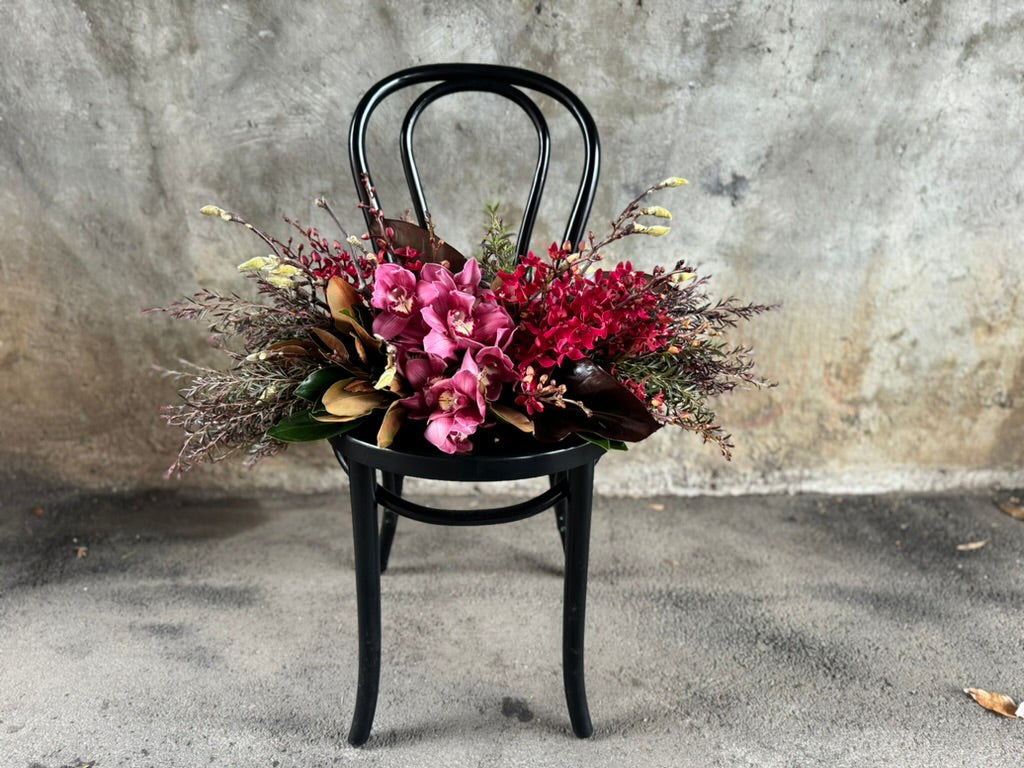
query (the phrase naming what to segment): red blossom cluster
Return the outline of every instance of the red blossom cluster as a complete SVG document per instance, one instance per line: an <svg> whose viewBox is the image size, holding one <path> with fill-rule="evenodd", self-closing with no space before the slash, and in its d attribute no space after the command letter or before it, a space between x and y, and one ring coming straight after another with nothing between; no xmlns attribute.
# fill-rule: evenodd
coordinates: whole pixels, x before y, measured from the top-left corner
<svg viewBox="0 0 1024 768"><path fill-rule="evenodd" d="M633 270L629 262L620 263L610 270L592 267L601 256L573 254L563 246L551 245L547 260L530 252L512 273L499 272L501 297L507 306L518 308L518 329L513 345L513 356L522 370L531 365L548 370L558 367L566 360L578 361L586 357L609 364L622 357L668 348L673 337L672 318L660 307L661 293L657 277Z"/></svg>

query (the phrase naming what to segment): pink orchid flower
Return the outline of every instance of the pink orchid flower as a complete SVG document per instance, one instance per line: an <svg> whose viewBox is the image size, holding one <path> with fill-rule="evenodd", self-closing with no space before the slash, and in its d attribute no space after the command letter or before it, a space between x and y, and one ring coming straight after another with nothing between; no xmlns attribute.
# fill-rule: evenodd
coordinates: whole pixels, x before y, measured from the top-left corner
<svg viewBox="0 0 1024 768"><path fill-rule="evenodd" d="M382 311L374 318L373 327L374 333L386 339L394 339L404 333L411 321L418 318L422 305L418 298L416 276L410 271L396 264L387 263L377 266L371 305Z"/></svg>
<svg viewBox="0 0 1024 768"><path fill-rule="evenodd" d="M422 407L409 411L412 418L427 418L428 424L425 433L426 439L447 454L466 452L473 448L469 439L486 418L486 402L480 384L480 370L470 353L465 352L460 369L450 378L436 379L423 393ZM416 400L415 396L402 401L403 405ZM420 402L411 402L412 406L420 406Z"/></svg>
<svg viewBox="0 0 1024 768"><path fill-rule="evenodd" d="M423 349L446 360L457 360L458 352L469 349L478 350L487 346L506 346L514 328L514 323L506 310L495 301L494 293L479 287L480 271L475 261L470 260L462 271L454 276L440 265L425 265L421 273L421 281L417 289L418 296L427 297L426 285L431 286L435 298L428 304L424 303L421 315L424 323L429 330L423 340ZM425 287L421 294L420 286Z"/></svg>
<svg viewBox="0 0 1024 768"><path fill-rule="evenodd" d="M503 384L518 381L518 376L515 371L511 358L498 346L488 346L477 351L473 356L480 371L479 377L480 387L484 394L486 400L493 401L500 397Z"/></svg>

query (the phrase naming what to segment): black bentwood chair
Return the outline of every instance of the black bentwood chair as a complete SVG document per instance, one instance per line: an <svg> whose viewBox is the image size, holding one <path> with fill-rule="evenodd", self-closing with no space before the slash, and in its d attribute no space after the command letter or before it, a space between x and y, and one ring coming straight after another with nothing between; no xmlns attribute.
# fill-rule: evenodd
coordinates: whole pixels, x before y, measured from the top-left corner
<svg viewBox="0 0 1024 768"><path fill-rule="evenodd" d="M582 739L592 734L584 680L584 624L594 467L604 449L574 438L548 445L509 436L489 444L475 438L472 453L445 455L426 443L377 448L373 435L354 431L330 440L336 457L349 474L356 578L359 643L359 670L355 709L347 741L359 746L369 739L379 688L381 643L380 574L385 570L399 515L427 523L446 525L481 525L517 521L554 507L565 556L563 623L563 667L565 692L573 732ZM593 200L599 169L599 144L594 120L572 92L546 76L511 67L470 64L439 64L406 69L380 81L367 92L355 110L349 134L350 163L361 202L381 210L372 187L365 151L365 138L370 115L386 97L409 86L434 83L411 105L402 127L400 144L406 179L420 226L427 226L427 206L415 162L412 142L416 121L427 106L444 95L467 91L489 92L512 100L526 112L537 131L539 150L535 172L518 239L518 256L526 254L548 169L550 138L547 123L529 91L555 99L574 117L582 133L584 156L582 176L563 241L580 242ZM533 499L506 507L469 510L431 509L401 497L404 476L466 482L501 481L548 476L549 489ZM384 508L380 534L377 525L377 506ZM375 226L367 211L367 225L371 232Z"/></svg>

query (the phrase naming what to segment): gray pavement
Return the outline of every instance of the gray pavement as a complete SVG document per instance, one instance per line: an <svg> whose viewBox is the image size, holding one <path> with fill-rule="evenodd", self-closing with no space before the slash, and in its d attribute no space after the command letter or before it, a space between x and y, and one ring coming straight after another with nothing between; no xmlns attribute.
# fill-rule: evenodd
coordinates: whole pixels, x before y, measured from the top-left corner
<svg viewBox="0 0 1024 768"><path fill-rule="evenodd" d="M16 768L223 766L1013 766L1024 752L1024 723L985 712L960 691L970 685L1024 697L1024 524L1001 513L993 502L1010 494L876 497L597 498L594 516L588 609L587 682L596 735L583 742L570 734L560 676L560 549L551 516L490 528L446 530L402 520L383 590L383 674L374 732L365 748L345 744L355 685L354 585L347 505L342 495L286 498L189 497L184 484L177 491L91 497L7 487L0 520L0 766ZM981 549L959 552L957 545L986 540Z"/></svg>

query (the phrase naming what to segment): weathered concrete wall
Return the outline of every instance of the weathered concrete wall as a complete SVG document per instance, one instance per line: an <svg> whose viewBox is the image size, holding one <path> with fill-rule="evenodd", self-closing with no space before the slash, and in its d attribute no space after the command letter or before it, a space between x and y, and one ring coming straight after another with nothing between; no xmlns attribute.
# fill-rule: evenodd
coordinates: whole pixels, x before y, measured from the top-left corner
<svg viewBox="0 0 1024 768"><path fill-rule="evenodd" d="M238 286L234 265L262 250L247 234L196 214L201 205L214 201L270 228L286 213L321 225L311 201L322 193L343 209L353 194L343 146L352 109L363 89L395 68L439 60L496 62L542 70L574 88L596 115L604 145L603 181L591 225L598 230L645 184L676 173L694 182L661 200L676 213L673 236L621 254L649 266L685 254L712 271L720 291L784 305L743 332L777 389L733 395L720 409L740 448L730 465L690 436L661 434L628 454L605 459L602 489L636 492L791 488L866 489L981 484L1024 485L1024 236L1021 225L1024 184L1024 7L1012 2L957 3L934 0L781 3L751 0L595 2L481 0L475 3L337 2L13 2L0 8L0 275L0 457L7 472L105 488L154 485L176 449L177 435L158 420L157 405L173 398L173 386L148 372L150 364L185 357L213 363L200 329L139 314L203 286L227 291ZM440 172L429 198L450 241L471 237L472 228L444 227L444 218L475 221L480 199L516 199L524 182L518 158L493 159L471 127L477 117L508 146L527 136L502 107L488 102L435 121L440 148L455 131L465 171L452 173L452 155L430 154ZM194 475L191 482L253 484L300 489L338 484L326 447L296 449L250 473L226 465ZM377 173L384 200L403 205L384 179L398 173L389 153ZM551 210L537 240L559 235L558 210ZM565 199L568 184L556 182L548 199Z"/></svg>

